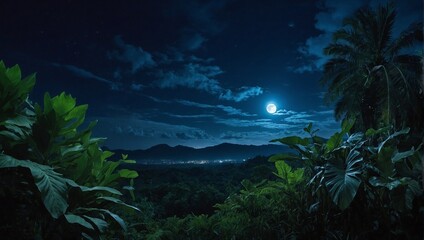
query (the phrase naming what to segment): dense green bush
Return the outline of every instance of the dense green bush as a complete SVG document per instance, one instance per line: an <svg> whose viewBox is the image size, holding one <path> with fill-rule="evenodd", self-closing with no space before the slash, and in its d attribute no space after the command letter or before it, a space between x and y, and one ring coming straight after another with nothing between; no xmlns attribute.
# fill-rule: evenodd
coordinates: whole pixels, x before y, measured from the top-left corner
<svg viewBox="0 0 424 240"><path fill-rule="evenodd" d="M46 93L43 106L37 104L33 105L27 98L35 83L35 74L22 80L20 67L5 68L4 62L0 62L0 173L1 179L0 198L2 203L1 210L1 227L2 237L19 239L40 238L47 239L56 237L74 239L81 238L96 239L107 230L110 224L115 224L125 230L126 226L122 218L110 210L118 205L135 212L139 209L124 203L119 198L122 194L117 188L119 179L135 179L138 175L136 171L118 168L121 163L134 163L124 156L118 161L107 160L114 153L107 151L102 151L99 145L102 139L92 138L91 133L95 123L90 123L86 129L79 130L84 121L87 105L76 105L76 100L69 95L64 93L52 98Z"/></svg>
<svg viewBox="0 0 424 240"><path fill-rule="evenodd" d="M383 128L378 130L370 129L365 133L358 133L348 134L354 123L353 119L342 122L342 132L337 132L326 141L322 138L317 136L310 125L304 130L311 135L307 139L294 136L274 140L287 145L298 152L298 154L285 154L274 156L271 160L303 161L308 181L308 190L311 200L309 209L313 209L316 223L323 223L322 229L343 238L354 237L361 239L370 239L383 237L401 239L422 239L423 213L423 190L420 184L422 177L422 167L419 151L423 145L414 146L408 134L409 129L394 131L389 128Z"/></svg>

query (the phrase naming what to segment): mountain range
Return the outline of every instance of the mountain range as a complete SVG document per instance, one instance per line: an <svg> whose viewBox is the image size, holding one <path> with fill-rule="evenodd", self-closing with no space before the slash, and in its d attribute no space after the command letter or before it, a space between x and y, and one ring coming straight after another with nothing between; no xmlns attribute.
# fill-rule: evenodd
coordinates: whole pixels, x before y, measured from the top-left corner
<svg viewBox="0 0 424 240"><path fill-rule="evenodd" d="M139 163L163 163L165 164L171 162L190 162L194 163L203 161L204 162L212 162L216 161L225 162L240 162L244 160L258 156L269 156L278 153L288 151L288 148L282 145L269 144L267 145L243 145L227 143L217 145L203 148L195 148L178 145L174 147L164 144L160 144L144 150L112 150L119 155L120 153L128 154L130 159L134 159Z"/></svg>

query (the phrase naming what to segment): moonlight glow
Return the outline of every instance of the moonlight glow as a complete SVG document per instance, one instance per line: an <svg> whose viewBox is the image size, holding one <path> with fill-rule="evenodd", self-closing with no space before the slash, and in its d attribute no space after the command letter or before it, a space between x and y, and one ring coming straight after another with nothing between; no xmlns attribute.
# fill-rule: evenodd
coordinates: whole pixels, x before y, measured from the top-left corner
<svg viewBox="0 0 424 240"><path fill-rule="evenodd" d="M271 114L275 113L277 109L275 104L268 104L266 108L267 112Z"/></svg>

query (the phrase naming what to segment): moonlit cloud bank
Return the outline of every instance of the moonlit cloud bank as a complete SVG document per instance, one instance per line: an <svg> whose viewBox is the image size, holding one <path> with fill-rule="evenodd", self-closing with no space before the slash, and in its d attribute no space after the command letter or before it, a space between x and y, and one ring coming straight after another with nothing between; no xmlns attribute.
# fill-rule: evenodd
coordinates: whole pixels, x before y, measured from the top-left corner
<svg viewBox="0 0 424 240"><path fill-rule="evenodd" d="M323 106L323 97L326 89L318 83L322 73L321 68L326 59L321 50L331 41L331 34L341 26L342 20L364 4L374 7L387 1L365 0L281 1L277 0L261 1L221 0L205 1L201 0L133 1L104 1L101 5L89 0L83 5L72 8L72 3L39 4L35 1L2 0L2 16L9 21L1 21L0 52L6 65L20 64L24 73L37 72L37 84L31 97L36 102L43 102L44 91L54 95L64 91L76 98L79 104L89 104L86 120L99 120L94 136L108 137L104 144L110 148L134 149L151 147L156 144L183 145L201 147L227 142L243 144L268 144L271 139L293 135L302 135L304 127L310 123L320 129L319 133L326 138L339 129L341 123L334 121L333 107ZM396 35L410 23L422 19L423 4L421 0L397 1L398 13L394 34ZM266 105L273 102L278 108L274 114L267 112Z"/></svg>

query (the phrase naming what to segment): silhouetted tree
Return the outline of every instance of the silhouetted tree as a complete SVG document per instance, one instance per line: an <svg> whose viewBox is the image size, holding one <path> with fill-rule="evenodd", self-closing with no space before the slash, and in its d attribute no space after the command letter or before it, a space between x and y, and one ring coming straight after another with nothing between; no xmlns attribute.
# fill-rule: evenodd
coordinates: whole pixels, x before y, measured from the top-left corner
<svg viewBox="0 0 424 240"><path fill-rule="evenodd" d="M335 103L335 115L338 120L350 117L356 117L356 124L354 130L365 130L369 128L377 128L388 125L400 128L408 126L412 128L413 132L421 132L424 127L424 110L422 74L423 55L422 50L414 50L415 44L423 42L423 22L412 24L396 38L393 38L393 30L396 16L396 12L392 3L385 6L380 6L375 10L368 8L363 8L359 10L351 17L344 19L343 27L334 33L332 42L324 49L324 53L331 57L324 66L323 84L328 86L328 91L325 97L327 103Z"/></svg>

